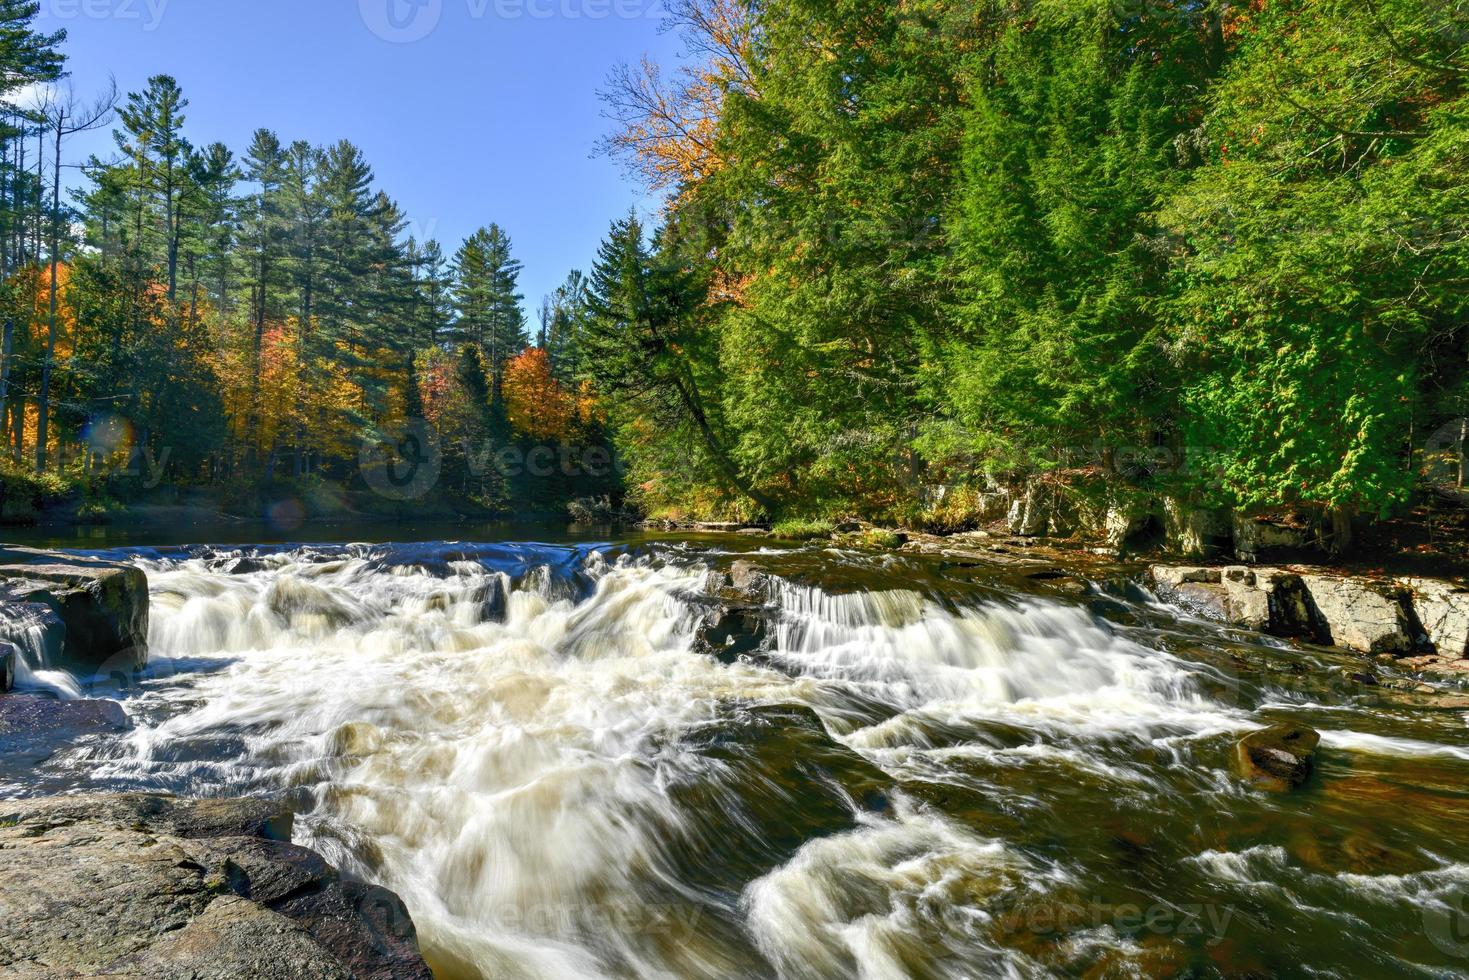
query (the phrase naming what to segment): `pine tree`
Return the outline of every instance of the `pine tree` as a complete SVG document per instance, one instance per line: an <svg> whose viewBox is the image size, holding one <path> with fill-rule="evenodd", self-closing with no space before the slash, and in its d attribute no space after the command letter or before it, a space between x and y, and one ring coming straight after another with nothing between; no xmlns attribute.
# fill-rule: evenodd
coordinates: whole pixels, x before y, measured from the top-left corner
<svg viewBox="0 0 1469 980"><path fill-rule="evenodd" d="M496 225L492 224L471 236L457 252L454 263L454 297L457 314L455 332L459 341L477 344L485 353L492 380L492 389L498 399L505 363L525 349L528 341L522 295L517 291L521 263L513 258L510 238Z"/></svg>
<svg viewBox="0 0 1469 980"><path fill-rule="evenodd" d="M588 284L588 321L581 338L585 365L598 392L622 407L630 421L645 416L655 429L696 445L720 482L772 513L776 503L747 480L736 465L719 431L714 405L705 400L699 363L709 346L711 309L707 302L707 288L690 271L652 255L645 241L643 229L635 214L615 222L599 250Z"/></svg>

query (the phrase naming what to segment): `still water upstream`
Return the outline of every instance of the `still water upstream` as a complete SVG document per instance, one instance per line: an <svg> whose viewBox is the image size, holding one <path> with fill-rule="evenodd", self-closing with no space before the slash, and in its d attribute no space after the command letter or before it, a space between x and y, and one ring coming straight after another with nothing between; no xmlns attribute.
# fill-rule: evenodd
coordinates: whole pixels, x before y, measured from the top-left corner
<svg viewBox="0 0 1469 980"><path fill-rule="evenodd" d="M640 537L614 542L107 548L89 548L146 569L152 588L152 664L141 681L116 692L135 727L129 734L83 744L0 786L4 795L119 790L281 797L298 808L297 839L355 875L396 890L412 911L426 955L441 978L912 978L1199 976L1438 977L1469 975L1469 700L1353 680L1363 662L1194 621L1123 582L1066 582L972 562L722 540ZM762 648L737 659L697 644L709 572L745 558L772 573L773 625ZM1270 796L1239 783L1229 765L1239 735L1280 719L1323 732L1317 776L1303 792Z"/></svg>

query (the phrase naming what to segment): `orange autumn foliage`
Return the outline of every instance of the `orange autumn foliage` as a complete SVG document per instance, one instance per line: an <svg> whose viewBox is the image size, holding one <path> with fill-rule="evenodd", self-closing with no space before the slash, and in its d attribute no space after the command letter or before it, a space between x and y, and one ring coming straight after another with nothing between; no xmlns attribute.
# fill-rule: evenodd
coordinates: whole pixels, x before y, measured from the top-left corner
<svg viewBox="0 0 1469 980"><path fill-rule="evenodd" d="M517 433L534 439L547 440L564 440L568 438L573 420L578 416L577 398L563 389L552 373L549 356L543 348L532 348L508 363L505 369L504 394L509 420Z"/></svg>
<svg viewBox="0 0 1469 980"><path fill-rule="evenodd" d="M233 440L263 453L284 445L293 445L300 434L310 433L307 448L333 455L350 455L357 447L357 428L354 420L362 416L364 400L360 386L352 381L346 368L331 358L318 358L302 363L299 323L295 317L269 323L261 338L258 371L253 350L253 325L229 320L219 325L213 368L220 380L225 411Z"/></svg>
<svg viewBox="0 0 1469 980"><path fill-rule="evenodd" d="M57 269L58 303L56 353L59 360L69 358L73 352L76 333L76 314L70 298L68 286L71 278L71 270L68 264L59 262ZM46 344L49 328L51 269L50 265L42 265L37 269L34 300L33 336L39 349Z"/></svg>
<svg viewBox="0 0 1469 980"><path fill-rule="evenodd" d="M628 158L654 191L700 183L727 164L716 143L726 93L736 89L754 96L753 35L748 6L740 0L673 0L667 14L680 28L699 64L679 69L671 82L665 79L658 65L645 58L635 67L624 65L614 74L606 99L622 129L607 139L611 150Z"/></svg>

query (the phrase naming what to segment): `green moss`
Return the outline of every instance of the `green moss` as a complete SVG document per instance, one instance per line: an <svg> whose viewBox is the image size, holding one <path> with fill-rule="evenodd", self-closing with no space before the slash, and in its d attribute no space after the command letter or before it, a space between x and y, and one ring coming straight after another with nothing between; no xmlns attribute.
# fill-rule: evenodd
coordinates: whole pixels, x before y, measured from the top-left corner
<svg viewBox="0 0 1469 980"><path fill-rule="evenodd" d="M831 522L812 520L788 520L776 524L772 530L773 536L777 538L801 541L805 541L829 538L835 533L835 527Z"/></svg>
<svg viewBox="0 0 1469 980"><path fill-rule="evenodd" d="M885 529L871 528L861 533L860 537L862 546L875 549L895 549L903 545L903 538L899 533Z"/></svg>

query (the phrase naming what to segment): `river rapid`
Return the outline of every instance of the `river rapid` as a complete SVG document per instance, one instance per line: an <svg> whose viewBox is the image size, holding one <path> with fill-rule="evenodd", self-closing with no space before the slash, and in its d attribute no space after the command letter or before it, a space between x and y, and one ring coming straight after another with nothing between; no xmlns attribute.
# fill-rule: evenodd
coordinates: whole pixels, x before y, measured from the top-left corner
<svg viewBox="0 0 1469 980"><path fill-rule="evenodd" d="M29 678L64 694L117 697L135 726L128 734L83 743L0 788L5 795L137 790L286 799L300 812L295 836L349 873L396 890L412 912L426 956L440 978L909 978L1198 976L1441 977L1469 972L1469 698L1423 691L1384 668L1364 681L1365 662L1195 621L1122 580L1089 582L976 562L707 539L644 538L619 543L350 545L133 549L100 552L144 567L152 590L151 667L119 689ZM711 573L740 558L770 571L771 626L762 648L737 657L698 643ZM1314 726L1324 735L1315 778L1302 792L1271 796L1244 785L1230 772L1233 744L1244 733L1282 719Z"/></svg>

